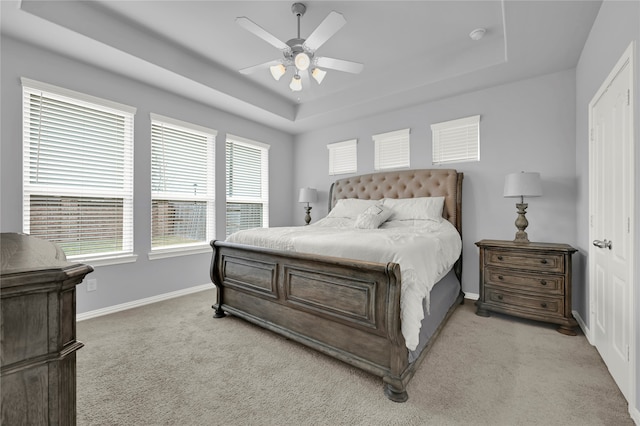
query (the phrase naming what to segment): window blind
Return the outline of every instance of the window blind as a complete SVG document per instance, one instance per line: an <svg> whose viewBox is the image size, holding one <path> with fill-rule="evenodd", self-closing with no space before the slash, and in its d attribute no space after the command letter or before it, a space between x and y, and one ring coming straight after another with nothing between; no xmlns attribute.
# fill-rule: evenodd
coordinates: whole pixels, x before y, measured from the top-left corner
<svg viewBox="0 0 640 426"><path fill-rule="evenodd" d="M479 122L480 115L468 117L435 124L431 126L433 139L432 160L433 164L439 164L456 162L475 161L479 161L480 157Z"/></svg>
<svg viewBox="0 0 640 426"><path fill-rule="evenodd" d="M152 231L151 244L152 250L162 248L177 247L208 242L214 238L215 232L215 141L216 131L154 114L151 114L151 141Z"/></svg>
<svg viewBox="0 0 640 426"><path fill-rule="evenodd" d="M268 227L269 223L268 208L269 200L268 157L269 145L264 144L231 135L229 135L226 144L226 230L227 236L236 231L258 227Z"/></svg>
<svg viewBox="0 0 640 426"><path fill-rule="evenodd" d="M133 117L136 109L23 78L23 232L58 243L69 258L86 258L129 254L133 254Z"/></svg>
<svg viewBox="0 0 640 426"><path fill-rule="evenodd" d="M375 135L373 137L375 151L374 166L375 170L379 170L401 168L405 168L410 166L410 129L399 130Z"/></svg>
<svg viewBox="0 0 640 426"><path fill-rule="evenodd" d="M340 174L353 173L357 172L357 139L333 143L327 145L329 152L329 175L336 175Z"/></svg>

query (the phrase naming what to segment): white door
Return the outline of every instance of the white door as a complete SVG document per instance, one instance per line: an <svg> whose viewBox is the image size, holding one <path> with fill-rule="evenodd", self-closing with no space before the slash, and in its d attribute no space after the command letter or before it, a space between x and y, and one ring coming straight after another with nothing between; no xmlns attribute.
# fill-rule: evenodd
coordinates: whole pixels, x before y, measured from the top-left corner
<svg viewBox="0 0 640 426"><path fill-rule="evenodd" d="M589 105L591 134L590 153L590 239L593 243L589 252L590 273L589 277L591 308L591 327L593 342L623 394L630 402L631 392L631 362L630 358L632 323L633 228L634 161L633 148L633 66L632 49L628 49Z"/></svg>

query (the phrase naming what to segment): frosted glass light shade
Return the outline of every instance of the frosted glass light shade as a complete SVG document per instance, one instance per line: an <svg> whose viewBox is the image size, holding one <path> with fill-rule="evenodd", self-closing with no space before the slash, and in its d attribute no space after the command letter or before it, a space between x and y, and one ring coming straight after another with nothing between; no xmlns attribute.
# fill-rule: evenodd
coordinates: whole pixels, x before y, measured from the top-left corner
<svg viewBox="0 0 640 426"><path fill-rule="evenodd" d="M293 77L290 84L290 89L293 91L301 91L302 89L302 85L300 76L296 74Z"/></svg>
<svg viewBox="0 0 640 426"><path fill-rule="evenodd" d="M316 80L318 84L321 84L323 80L327 73L327 72L318 68L314 68L311 73L312 77Z"/></svg>
<svg viewBox="0 0 640 426"><path fill-rule="evenodd" d="M302 203L308 203L315 202L317 199L317 190L314 188L301 188L299 194L299 202Z"/></svg>
<svg viewBox="0 0 640 426"><path fill-rule="evenodd" d="M279 64L277 65L271 66L270 69L272 75L275 80L279 80L286 72L286 68L283 64Z"/></svg>
<svg viewBox="0 0 640 426"><path fill-rule="evenodd" d="M296 68L301 71L307 70L310 65L310 59L308 55L304 52L300 52L295 56L294 61Z"/></svg>
<svg viewBox="0 0 640 426"><path fill-rule="evenodd" d="M542 190L540 178L540 174L537 172L521 172L519 173L513 173L506 176L504 186L504 197L537 197L542 195Z"/></svg>

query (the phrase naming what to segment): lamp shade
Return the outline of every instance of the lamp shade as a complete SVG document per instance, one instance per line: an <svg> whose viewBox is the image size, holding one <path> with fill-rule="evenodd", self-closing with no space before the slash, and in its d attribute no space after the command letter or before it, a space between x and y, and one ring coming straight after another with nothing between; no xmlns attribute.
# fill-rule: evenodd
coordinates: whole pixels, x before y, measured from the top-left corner
<svg viewBox="0 0 640 426"><path fill-rule="evenodd" d="M521 172L519 173L513 173L506 176L504 186L504 197L537 197L542 195L542 190L540 178L540 174L537 172Z"/></svg>
<svg viewBox="0 0 640 426"><path fill-rule="evenodd" d="M301 78L298 74L294 75L289 86L292 91L301 91L302 89L302 85Z"/></svg>
<svg viewBox="0 0 640 426"><path fill-rule="evenodd" d="M318 84L321 84L323 80L327 73L327 72L318 68L314 68L311 73L312 77L316 80Z"/></svg>
<svg viewBox="0 0 640 426"><path fill-rule="evenodd" d="M307 203L314 202L317 200L317 192L315 188L301 188L299 194L299 202L303 202Z"/></svg>
<svg viewBox="0 0 640 426"><path fill-rule="evenodd" d="M272 75L275 80L279 80L286 72L286 67L282 64L278 64L270 67L270 71Z"/></svg>

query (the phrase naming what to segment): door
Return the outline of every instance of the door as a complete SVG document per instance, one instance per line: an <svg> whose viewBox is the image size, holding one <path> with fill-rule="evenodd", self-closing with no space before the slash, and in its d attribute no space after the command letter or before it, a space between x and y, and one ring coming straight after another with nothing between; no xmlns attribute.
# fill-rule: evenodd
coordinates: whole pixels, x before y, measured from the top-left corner
<svg viewBox="0 0 640 426"><path fill-rule="evenodd" d="M593 342L622 392L629 402L631 395L631 350L633 279L633 219L634 169L633 140L633 59L631 46L616 66L589 105L591 134L590 139L590 239L593 243L589 251L589 277L591 310L590 323Z"/></svg>

